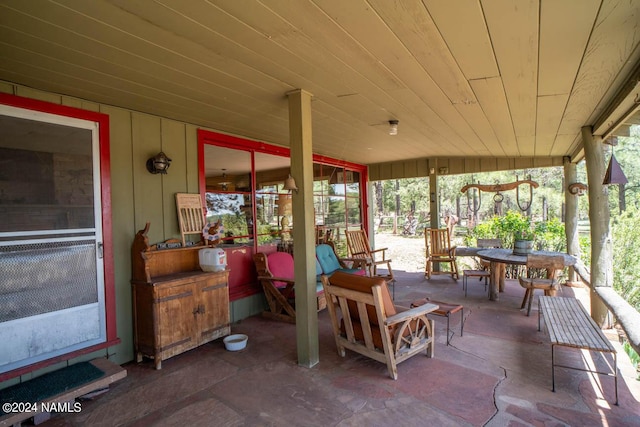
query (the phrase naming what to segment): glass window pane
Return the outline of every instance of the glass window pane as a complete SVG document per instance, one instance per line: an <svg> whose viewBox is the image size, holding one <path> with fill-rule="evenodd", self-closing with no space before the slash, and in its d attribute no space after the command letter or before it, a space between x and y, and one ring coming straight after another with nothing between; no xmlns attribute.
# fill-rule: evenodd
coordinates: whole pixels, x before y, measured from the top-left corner
<svg viewBox="0 0 640 427"><path fill-rule="evenodd" d="M225 234L223 244L245 244L253 242L254 228L251 176L251 154L245 151L229 149L212 145L205 145L205 169L207 216L207 222L214 222L221 218Z"/></svg>
<svg viewBox="0 0 640 427"><path fill-rule="evenodd" d="M290 240L293 225L292 206L292 197L288 190L284 190L284 181L288 178L290 171L290 158L262 153L255 153L254 164L255 162L257 217L257 223L258 243L262 244L276 241L276 239Z"/></svg>
<svg viewBox="0 0 640 427"><path fill-rule="evenodd" d="M347 198L347 220L349 224L349 228L353 228L354 225L360 225L362 221L361 214L360 199L352 198Z"/></svg>
<svg viewBox="0 0 640 427"><path fill-rule="evenodd" d="M349 196L354 197L359 197L360 191L360 173L355 171L346 171L345 175L346 191Z"/></svg>

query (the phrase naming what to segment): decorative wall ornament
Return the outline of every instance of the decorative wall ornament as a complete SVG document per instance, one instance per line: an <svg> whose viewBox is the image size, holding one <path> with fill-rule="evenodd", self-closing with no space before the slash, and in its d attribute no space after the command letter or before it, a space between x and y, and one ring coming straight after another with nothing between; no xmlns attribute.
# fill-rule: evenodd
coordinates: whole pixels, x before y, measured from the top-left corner
<svg viewBox="0 0 640 427"><path fill-rule="evenodd" d="M494 203L501 203L504 197L503 197L502 192L504 191L516 189L516 201L519 207L523 211L528 210L531 205L533 198L533 188L538 188L539 184L531 179L518 180L516 176L516 181L514 182L502 184L490 184L484 185L479 183L477 184L468 184L461 188L461 192L466 193L469 189L474 188L480 192L495 192L494 199ZM519 195L519 186L529 184L530 194L529 201L525 203L521 203ZM481 197L478 206L478 210L479 210L481 203Z"/></svg>
<svg viewBox="0 0 640 427"><path fill-rule="evenodd" d="M585 194L588 188L586 184L580 183L572 183L567 188L570 194L574 195L581 196Z"/></svg>

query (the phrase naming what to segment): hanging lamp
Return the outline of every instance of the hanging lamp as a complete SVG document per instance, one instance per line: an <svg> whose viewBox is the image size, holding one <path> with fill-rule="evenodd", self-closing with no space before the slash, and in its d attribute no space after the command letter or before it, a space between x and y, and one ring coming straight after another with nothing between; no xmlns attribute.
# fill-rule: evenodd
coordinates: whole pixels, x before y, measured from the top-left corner
<svg viewBox="0 0 640 427"><path fill-rule="evenodd" d="M611 157L605 175L603 182L603 185L624 184L629 183L619 163L615 158L613 148L617 143L617 137L611 137L604 141L607 144L611 145Z"/></svg>

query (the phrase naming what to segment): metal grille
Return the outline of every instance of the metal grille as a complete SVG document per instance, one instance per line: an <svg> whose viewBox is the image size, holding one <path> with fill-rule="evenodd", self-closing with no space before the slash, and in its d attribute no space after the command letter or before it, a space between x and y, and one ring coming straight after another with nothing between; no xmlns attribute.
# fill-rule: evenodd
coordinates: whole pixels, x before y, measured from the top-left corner
<svg viewBox="0 0 640 427"><path fill-rule="evenodd" d="M0 322L28 317L97 302L98 298L96 268L96 251L95 240L83 241L24 244L0 247Z"/></svg>

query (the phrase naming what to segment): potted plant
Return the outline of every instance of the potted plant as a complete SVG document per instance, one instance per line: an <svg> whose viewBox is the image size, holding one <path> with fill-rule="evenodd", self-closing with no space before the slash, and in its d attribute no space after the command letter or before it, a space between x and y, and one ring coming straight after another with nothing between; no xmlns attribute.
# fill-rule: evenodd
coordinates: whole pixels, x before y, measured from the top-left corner
<svg viewBox="0 0 640 427"><path fill-rule="evenodd" d="M518 229L514 230L513 236L514 242L513 255L527 255L533 251L535 237L535 233L533 229L527 224L525 229L523 223L523 227Z"/></svg>

